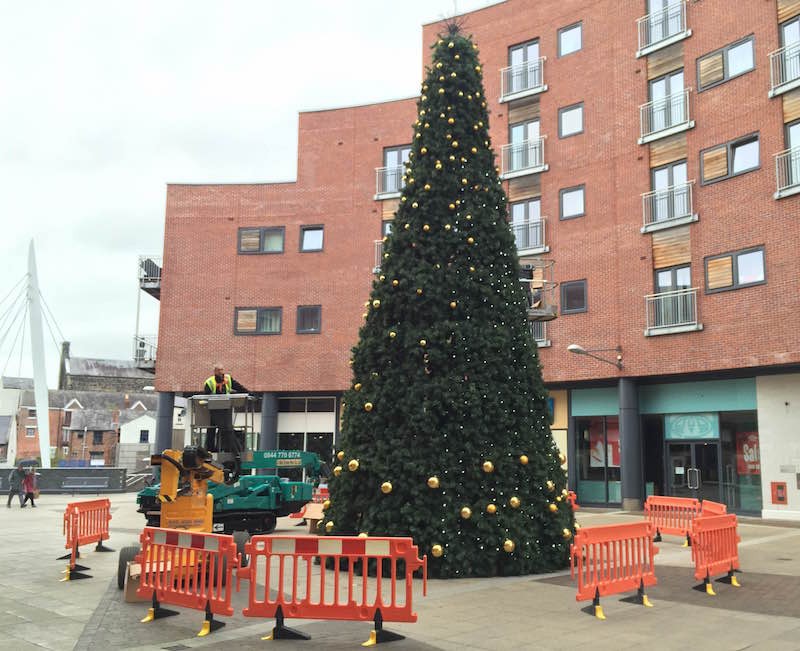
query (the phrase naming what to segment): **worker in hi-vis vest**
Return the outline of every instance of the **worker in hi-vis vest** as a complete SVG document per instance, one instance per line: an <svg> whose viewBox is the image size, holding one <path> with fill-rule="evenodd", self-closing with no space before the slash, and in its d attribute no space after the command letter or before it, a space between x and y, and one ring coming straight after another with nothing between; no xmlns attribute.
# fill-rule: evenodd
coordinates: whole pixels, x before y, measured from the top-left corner
<svg viewBox="0 0 800 651"><path fill-rule="evenodd" d="M211 427L207 428L205 445L206 449L211 452L219 451L218 444L223 443L228 452L234 452L237 447L233 431L232 416L232 410L210 410ZM204 394L211 394L249 393L247 389L224 371L224 365L217 363L214 367L214 374L204 382Z"/></svg>

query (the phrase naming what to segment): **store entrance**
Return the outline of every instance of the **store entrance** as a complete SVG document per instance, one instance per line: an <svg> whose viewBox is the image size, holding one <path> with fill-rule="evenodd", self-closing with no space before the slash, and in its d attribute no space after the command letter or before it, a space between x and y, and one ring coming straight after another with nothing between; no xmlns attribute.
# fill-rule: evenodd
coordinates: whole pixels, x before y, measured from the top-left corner
<svg viewBox="0 0 800 651"><path fill-rule="evenodd" d="M667 466L665 470L668 486L668 494L673 496L721 501L721 470L720 445L718 440L666 442L665 458Z"/></svg>

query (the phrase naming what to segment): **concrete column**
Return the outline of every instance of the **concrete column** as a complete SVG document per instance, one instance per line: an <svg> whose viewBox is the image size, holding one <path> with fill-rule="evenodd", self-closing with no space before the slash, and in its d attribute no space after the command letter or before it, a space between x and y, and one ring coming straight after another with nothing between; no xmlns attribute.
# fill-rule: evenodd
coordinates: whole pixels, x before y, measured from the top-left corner
<svg viewBox="0 0 800 651"><path fill-rule="evenodd" d="M568 391L568 418L567 447L566 454L568 459L567 474L568 485L571 490L578 491L578 463L575 419L571 414L571 395Z"/></svg>
<svg viewBox="0 0 800 651"><path fill-rule="evenodd" d="M643 509L644 489L642 454L642 442L638 404L637 382L630 378L619 378L619 417L620 439L621 485L622 510L639 510Z"/></svg>
<svg viewBox="0 0 800 651"><path fill-rule="evenodd" d="M278 402L275 393L266 392L262 394L261 409L261 430L259 438L259 450L273 450L277 449L277 432Z"/></svg>
<svg viewBox="0 0 800 651"><path fill-rule="evenodd" d="M175 392L159 392L158 397L157 415L155 445L155 453L159 454L172 447L172 441L173 419L175 396Z"/></svg>

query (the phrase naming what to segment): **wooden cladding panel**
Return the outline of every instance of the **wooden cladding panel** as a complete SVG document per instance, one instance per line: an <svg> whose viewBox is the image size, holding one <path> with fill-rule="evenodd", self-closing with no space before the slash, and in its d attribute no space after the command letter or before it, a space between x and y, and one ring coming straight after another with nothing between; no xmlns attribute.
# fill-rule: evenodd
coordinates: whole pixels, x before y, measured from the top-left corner
<svg viewBox="0 0 800 651"><path fill-rule="evenodd" d="M700 88L704 88L720 81L724 79L724 65L723 52L718 52L700 60L698 66L699 82Z"/></svg>
<svg viewBox="0 0 800 651"><path fill-rule="evenodd" d="M800 119L800 88L783 95L783 103L784 123L788 123L798 119Z"/></svg>
<svg viewBox="0 0 800 651"><path fill-rule="evenodd" d="M256 252L260 251L260 229L242 229L239 234L240 238L240 251L247 252Z"/></svg>
<svg viewBox="0 0 800 651"><path fill-rule="evenodd" d="M650 143L650 167L655 168L679 160L687 158L688 149L687 144L686 133L682 133Z"/></svg>
<svg viewBox="0 0 800 651"><path fill-rule="evenodd" d="M702 155L703 181L709 181L727 175L728 171L727 148L726 144L722 146L707 150Z"/></svg>
<svg viewBox="0 0 800 651"><path fill-rule="evenodd" d="M391 199L382 201L381 212L382 210L382 219L385 220L393 218L399 206L399 199Z"/></svg>
<svg viewBox="0 0 800 651"><path fill-rule="evenodd" d="M255 332L257 323L257 310L252 309L250 310L239 310L237 313L237 317L236 330L240 332Z"/></svg>
<svg viewBox="0 0 800 651"><path fill-rule="evenodd" d="M652 233L653 265L655 269L690 263L690 230L688 225Z"/></svg>
<svg viewBox="0 0 800 651"><path fill-rule="evenodd" d="M511 102L508 109L508 123L512 124L540 118L540 109L539 98L535 96Z"/></svg>
<svg viewBox="0 0 800 651"><path fill-rule="evenodd" d="M683 43L681 42L650 54L647 58L647 68L648 80L656 78L673 71L684 67L683 60Z"/></svg>
<svg viewBox="0 0 800 651"><path fill-rule="evenodd" d="M778 22L783 22L799 14L800 14L800 0L778 0Z"/></svg>
<svg viewBox="0 0 800 651"><path fill-rule="evenodd" d="M732 256L712 259L707 261L707 289L718 289L733 286Z"/></svg>
<svg viewBox="0 0 800 651"><path fill-rule="evenodd" d="M509 181L507 196L509 202L519 201L539 196L541 195L541 174L533 174L515 178Z"/></svg>

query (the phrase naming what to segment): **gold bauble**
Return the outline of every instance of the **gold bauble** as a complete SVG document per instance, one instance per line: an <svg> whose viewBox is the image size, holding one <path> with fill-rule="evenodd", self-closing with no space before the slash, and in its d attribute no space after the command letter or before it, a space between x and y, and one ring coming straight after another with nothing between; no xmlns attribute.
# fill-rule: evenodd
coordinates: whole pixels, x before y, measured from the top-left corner
<svg viewBox="0 0 800 651"><path fill-rule="evenodd" d="M480 65L476 65L475 67L475 71L479 72L481 71L481 67Z"/></svg>
<svg viewBox="0 0 800 651"><path fill-rule="evenodd" d="M494 468L494 465L492 461L487 460L483 463L482 467L484 472L489 473L493 472Z"/></svg>
<svg viewBox="0 0 800 651"><path fill-rule="evenodd" d="M421 101L423 101L423 102L427 100L427 96L426 95L422 95L421 97Z"/></svg>
<svg viewBox="0 0 800 651"><path fill-rule="evenodd" d="M444 227L446 231L450 231L452 227L450 224L445 224L445 226Z"/></svg>
<svg viewBox="0 0 800 651"><path fill-rule="evenodd" d="M546 486L549 491L553 491L555 487L555 483L551 480L549 480L546 482Z"/></svg>
<svg viewBox="0 0 800 651"><path fill-rule="evenodd" d="M456 45L452 41L448 43L448 48L452 48Z"/></svg>
<svg viewBox="0 0 800 651"><path fill-rule="evenodd" d="M438 544L434 544L431 549L431 552L434 557L438 558L442 556L443 554L443 550L442 546Z"/></svg>
<svg viewBox="0 0 800 651"><path fill-rule="evenodd" d="M581 525L576 522L575 524L574 522L574 527L575 531L579 531L581 529Z"/></svg>
<svg viewBox="0 0 800 651"><path fill-rule="evenodd" d="M477 154L477 150L478 151L476 147L472 147L471 149L471 153L476 154Z"/></svg>
<svg viewBox="0 0 800 651"><path fill-rule="evenodd" d="M470 266L469 269L470 272L473 273L477 270L476 269L474 266Z"/></svg>
<svg viewBox="0 0 800 651"><path fill-rule="evenodd" d="M397 279L393 279L392 281L392 285L393 287L397 287L399 284L399 280Z"/></svg>
<svg viewBox="0 0 800 651"><path fill-rule="evenodd" d="M454 203L450 203L448 207L449 207L450 210L455 210L456 207Z"/></svg>
<svg viewBox="0 0 800 651"><path fill-rule="evenodd" d="M455 121L454 118L450 117L449 119L448 117L448 123L450 124L454 124Z"/></svg>
<svg viewBox="0 0 800 651"><path fill-rule="evenodd" d="M412 203L412 208L416 209L418 206L419 205L416 201Z"/></svg>
<svg viewBox="0 0 800 651"><path fill-rule="evenodd" d="M506 539L503 544L503 549L508 553L512 553L515 549L515 542L509 539Z"/></svg>
<svg viewBox="0 0 800 651"><path fill-rule="evenodd" d="M341 474L343 470L344 469L340 466L337 466L333 468L333 472L334 476L339 477Z"/></svg>
<svg viewBox="0 0 800 651"><path fill-rule="evenodd" d="M557 504L553 503L550 503L548 508L549 508L550 511L554 513L558 511L558 507Z"/></svg>
<svg viewBox="0 0 800 651"><path fill-rule="evenodd" d="M562 531L562 535L564 539L568 539L572 537L572 533L569 529L565 528Z"/></svg>
<svg viewBox="0 0 800 651"><path fill-rule="evenodd" d="M330 521L325 524L325 528L326 532L330 532L332 531L334 527L334 522L332 521Z"/></svg>
<svg viewBox="0 0 800 651"><path fill-rule="evenodd" d="M421 347L425 347L427 345L427 341L425 339L421 339L419 342L419 344Z"/></svg>
<svg viewBox="0 0 800 651"><path fill-rule="evenodd" d="M474 244L474 238L472 237L468 237L467 240L468 244Z"/></svg>
<svg viewBox="0 0 800 651"><path fill-rule="evenodd" d="M413 177L409 177L407 180L407 184L414 184L415 180Z"/></svg>
<svg viewBox="0 0 800 651"><path fill-rule="evenodd" d="M437 62L436 64L436 68L439 69L441 69L443 65L442 62Z"/></svg>
<svg viewBox="0 0 800 651"><path fill-rule="evenodd" d="M327 510L330 506L331 503L329 499L326 499L322 504L322 508L323 510Z"/></svg>
<svg viewBox="0 0 800 651"><path fill-rule="evenodd" d="M442 169L442 165L441 162L437 161L435 165L435 169L440 170Z"/></svg>
<svg viewBox="0 0 800 651"><path fill-rule="evenodd" d="M466 185L468 184L468 180L465 178L463 178L461 179L462 185Z"/></svg>
<svg viewBox="0 0 800 651"><path fill-rule="evenodd" d="M317 530L321 530L322 529L324 524L322 520L318 520L316 526Z"/></svg>
<svg viewBox="0 0 800 651"><path fill-rule="evenodd" d="M364 532L360 532L357 537L360 538L366 538L368 537L368 533Z"/></svg>
<svg viewBox="0 0 800 651"><path fill-rule="evenodd" d="M454 71L450 74L451 78L455 78L457 77L457 73Z"/></svg>
<svg viewBox="0 0 800 651"><path fill-rule="evenodd" d="M562 501L562 497L563 496L559 495L555 497L556 502L560 502Z"/></svg>
<svg viewBox="0 0 800 651"><path fill-rule="evenodd" d="M452 143L452 147L455 148L457 148L459 146L458 141L454 140Z"/></svg>
<svg viewBox="0 0 800 651"><path fill-rule="evenodd" d="M372 307L375 309L377 309L380 307L381 303L382 302L378 299L374 299L372 303Z"/></svg>
<svg viewBox="0 0 800 651"><path fill-rule="evenodd" d="M404 229L407 230L411 229L410 228L410 224L409 223L405 223L404 225Z"/></svg>
<svg viewBox="0 0 800 651"><path fill-rule="evenodd" d="M423 293L423 292L422 288L417 288L416 291L417 295L422 295Z"/></svg>
<svg viewBox="0 0 800 651"><path fill-rule="evenodd" d="M509 505L513 508L519 508L519 507L521 503L519 498L515 496L512 496L509 500Z"/></svg>
<svg viewBox="0 0 800 651"><path fill-rule="evenodd" d="M565 464L567 460L566 456L562 453L559 453L559 460L562 466L563 465Z"/></svg>
<svg viewBox="0 0 800 651"><path fill-rule="evenodd" d="M381 282L385 281L385 275L381 274L379 277L379 279Z"/></svg>
<svg viewBox="0 0 800 651"><path fill-rule="evenodd" d="M428 232L430 231L430 227L428 224L424 224L426 225L423 225L423 230L424 232Z"/></svg>
<svg viewBox="0 0 800 651"><path fill-rule="evenodd" d="M466 216L466 220L471 221L472 219L472 218L471 214L467 214Z"/></svg>
<svg viewBox="0 0 800 651"><path fill-rule="evenodd" d="M373 408L373 404L370 402L366 402L364 405L364 410L368 412L371 412Z"/></svg>
<svg viewBox="0 0 800 651"><path fill-rule="evenodd" d="M495 514L497 510L497 506L495 504L491 503L489 504L488 504L486 508L486 512L490 514Z"/></svg>
<svg viewBox="0 0 800 651"><path fill-rule="evenodd" d="M445 80L445 76L444 75L440 75L439 77L439 81L443 81Z"/></svg>
<svg viewBox="0 0 800 651"><path fill-rule="evenodd" d="M366 319L367 317L368 319L368 313L364 312L363 314L362 312L362 318Z"/></svg>
<svg viewBox="0 0 800 651"><path fill-rule="evenodd" d="M353 472L357 470L358 470L359 466L360 465L358 460L357 459L353 459L349 461L348 465L348 469Z"/></svg>
<svg viewBox="0 0 800 651"><path fill-rule="evenodd" d="M451 161L455 161L456 160L455 156L451 154L449 157L450 162Z"/></svg>
<svg viewBox="0 0 800 651"><path fill-rule="evenodd" d="M394 331L390 331L389 333L389 337L393 339L397 336L397 333Z"/></svg>
<svg viewBox="0 0 800 651"><path fill-rule="evenodd" d="M381 485L381 492L385 494L387 494L391 493L393 488L391 482L386 481L388 482L383 482Z"/></svg>
<svg viewBox="0 0 800 651"><path fill-rule="evenodd" d="M569 492L566 488L561 490L563 491L561 492L564 497L567 497L569 494Z"/></svg>
<svg viewBox="0 0 800 651"><path fill-rule="evenodd" d="M472 514L472 512L470 508L466 506L464 506L460 511L460 516L465 520L470 518Z"/></svg>
<svg viewBox="0 0 800 651"><path fill-rule="evenodd" d="M426 147L422 147L420 150L420 153L424 155L425 154L426 154L428 150L427 149Z"/></svg>
<svg viewBox="0 0 800 651"><path fill-rule="evenodd" d="M454 57L455 60L460 60L460 54L455 54Z"/></svg>
<svg viewBox="0 0 800 651"><path fill-rule="evenodd" d="M451 301L449 305L451 309L455 309L457 306L457 305L456 301Z"/></svg>
<svg viewBox="0 0 800 651"><path fill-rule="evenodd" d="M431 190L431 185L429 184L425 184L424 189L424 190L429 191Z"/></svg>
<svg viewBox="0 0 800 651"><path fill-rule="evenodd" d="M444 88L439 88L438 93L441 95L445 93L445 92Z"/></svg>
<svg viewBox="0 0 800 651"><path fill-rule="evenodd" d="M519 460L522 465L526 465L529 463L529 459L527 455L523 454L519 456Z"/></svg>
<svg viewBox="0 0 800 651"><path fill-rule="evenodd" d="M336 456L338 460L342 461L343 460L345 456L345 452L342 450L343 451L339 451Z"/></svg>
<svg viewBox="0 0 800 651"><path fill-rule="evenodd" d="M440 484L440 482L437 476L432 476L428 478L427 483L428 487L432 488L433 489L439 488Z"/></svg>

